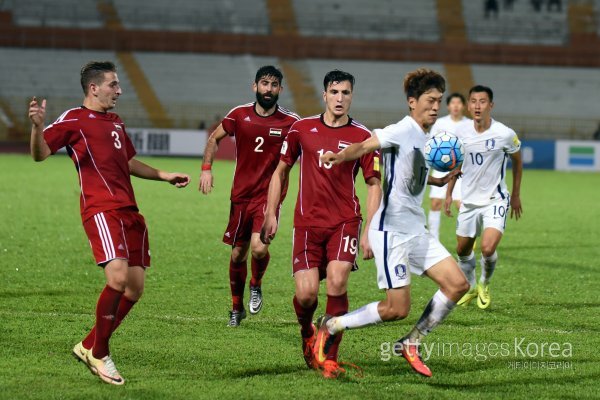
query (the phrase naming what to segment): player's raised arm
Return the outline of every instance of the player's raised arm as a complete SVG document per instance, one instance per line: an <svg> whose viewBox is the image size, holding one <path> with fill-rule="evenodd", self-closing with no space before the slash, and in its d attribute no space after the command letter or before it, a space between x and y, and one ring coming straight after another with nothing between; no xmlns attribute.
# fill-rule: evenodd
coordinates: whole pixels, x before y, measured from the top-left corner
<svg viewBox="0 0 600 400"><path fill-rule="evenodd" d="M260 240L265 244L269 244L274 239L278 226L276 214L281 200L281 195L283 187L287 186L287 182L289 177L290 166L283 161L280 161L271 178L268 191L267 204L265 212L265 216L263 226L260 235Z"/></svg>
<svg viewBox="0 0 600 400"><path fill-rule="evenodd" d="M370 138L358 143L354 143L337 153L328 152L322 155L320 158L323 163L339 164L346 161L356 160L365 154L369 153L381 148L380 143L376 135L372 135Z"/></svg>
<svg viewBox="0 0 600 400"><path fill-rule="evenodd" d="M209 194L214 186L213 182L212 167L214 156L218 149L218 145L221 140L228 135L223 127L221 123L210 135L205 148L203 159L202 170L199 185L199 190L204 194Z"/></svg>
<svg viewBox="0 0 600 400"><path fill-rule="evenodd" d="M511 211L511 219L514 214L516 221L520 218L523 212L520 197L520 189L522 177L522 172L523 168L522 163L521 151L517 151L517 152L510 154L511 159L512 163L513 179L513 184L512 188L510 201Z"/></svg>
<svg viewBox="0 0 600 400"><path fill-rule="evenodd" d="M35 97L33 97L29 105L29 109L28 114L32 124L30 144L30 150L32 157L36 162L43 161L51 155L51 150L44 139L43 134L45 117L46 99L42 100L41 106Z"/></svg>
<svg viewBox="0 0 600 400"><path fill-rule="evenodd" d="M190 181L190 177L186 174L175 172L167 172L156 169L140 161L132 158L129 162L129 166L131 175L144 179L153 180L165 181L179 188L187 186Z"/></svg>

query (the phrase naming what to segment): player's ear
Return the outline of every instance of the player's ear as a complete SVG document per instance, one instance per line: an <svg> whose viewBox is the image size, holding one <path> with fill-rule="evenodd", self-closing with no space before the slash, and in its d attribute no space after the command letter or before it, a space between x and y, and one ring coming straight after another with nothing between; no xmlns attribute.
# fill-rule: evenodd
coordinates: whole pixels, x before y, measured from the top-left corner
<svg viewBox="0 0 600 400"><path fill-rule="evenodd" d="M255 82L253 82L252 87L253 90L256 94L258 87L256 82Z"/></svg>
<svg viewBox="0 0 600 400"><path fill-rule="evenodd" d="M414 97L409 97L407 101L408 101L409 108L411 111L415 110L417 101L418 100Z"/></svg>

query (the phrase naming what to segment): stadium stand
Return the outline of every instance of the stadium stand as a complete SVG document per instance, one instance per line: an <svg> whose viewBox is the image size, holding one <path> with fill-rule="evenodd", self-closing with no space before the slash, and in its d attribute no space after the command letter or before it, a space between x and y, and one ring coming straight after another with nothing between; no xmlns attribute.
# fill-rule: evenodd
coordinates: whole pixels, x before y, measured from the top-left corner
<svg viewBox="0 0 600 400"><path fill-rule="evenodd" d="M79 72L83 64L90 60L114 60L119 69L119 77L123 91L123 95L119 101L118 112L128 126L148 126L149 118L132 87L127 75L119 63L114 52L102 51L84 51L37 49L0 48L0 96L10 108L11 113L20 119L16 122L28 126L27 116L25 111L29 100L32 96L49 99L47 109L48 121L55 119L65 110L80 105L83 97L79 81Z"/></svg>
<svg viewBox="0 0 600 400"><path fill-rule="evenodd" d="M422 0L417 2L410 0L380 0L375 8L371 2L360 0L329 1L318 0L294 0L294 7L300 34L308 36L345 37L364 39L410 40L436 42L440 37L437 21L436 6L435 0Z"/></svg>
<svg viewBox="0 0 600 400"><path fill-rule="evenodd" d="M279 65L279 61L274 58L245 55L233 56L136 52L135 56L152 85L162 104L164 104L175 125L181 128L196 128L200 120L212 121L217 114L222 116L233 107L254 100L251 86L257 69L263 65L272 64ZM293 109L292 94L284 76L284 91L281 95L280 104L287 108Z"/></svg>
<svg viewBox="0 0 600 400"><path fill-rule="evenodd" d="M59 2L52 0L5 0L0 2L0 10L8 10L12 11L13 19L16 24L22 26L74 27L79 28L98 28L104 25L97 8L97 0L62 0Z"/></svg>
<svg viewBox="0 0 600 400"><path fill-rule="evenodd" d="M485 17L484 7L485 1L462 0L463 12L468 35L470 41L476 43L530 44L547 45L563 45L569 40L567 17L567 6L563 6L559 12L555 9L549 10L545 5L537 12L532 7L532 2L523 0L513 2L512 8L499 7L498 13L490 13Z"/></svg>
<svg viewBox="0 0 600 400"><path fill-rule="evenodd" d="M188 31L223 32L251 34L269 34L269 24L266 6L264 0L231 0L225 1L203 0L172 0L168 2L160 0L113 0L114 5L125 28L134 29Z"/></svg>

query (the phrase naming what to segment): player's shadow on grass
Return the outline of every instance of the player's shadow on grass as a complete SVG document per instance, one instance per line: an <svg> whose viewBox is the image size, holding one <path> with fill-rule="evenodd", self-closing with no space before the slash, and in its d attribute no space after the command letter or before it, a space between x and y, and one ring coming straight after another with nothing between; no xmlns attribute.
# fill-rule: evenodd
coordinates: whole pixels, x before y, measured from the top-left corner
<svg viewBox="0 0 600 400"><path fill-rule="evenodd" d="M298 362L293 364L285 365L277 364L279 365L272 365L261 367L256 367L245 369L235 370L228 373L227 372L227 376L234 378L247 378L257 376L273 376L294 374L295 376L298 372L305 371L309 371L306 366L302 363Z"/></svg>
<svg viewBox="0 0 600 400"><path fill-rule="evenodd" d="M31 297L38 297L42 296L55 297L62 297L66 295L73 295L79 293L77 290L69 289L43 289L37 290L16 290L0 291L0 298L8 298Z"/></svg>

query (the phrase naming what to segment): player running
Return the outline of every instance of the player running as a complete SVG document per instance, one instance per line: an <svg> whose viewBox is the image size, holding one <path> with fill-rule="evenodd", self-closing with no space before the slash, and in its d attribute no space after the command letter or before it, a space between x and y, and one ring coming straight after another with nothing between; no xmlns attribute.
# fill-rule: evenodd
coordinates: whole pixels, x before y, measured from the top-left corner
<svg viewBox="0 0 600 400"><path fill-rule="evenodd" d="M236 155L236 167L231 192L231 202L229 222L222 240L232 247L229 266L230 286L232 298L232 308L230 312L228 326L237 327L246 316L243 300L247 274L247 263L248 251L251 250L251 266L252 276L249 283L250 295L248 306L250 314L257 314L263 306L262 280L270 260L268 245L262 243L259 237L264 218L269 181L264 177L270 177L277 165L282 144L287 136L290 126L299 119L297 115L277 104L282 88L283 74L273 66L265 66L258 69L253 86L257 102L241 105L231 110L209 137L205 150L199 187L203 194L210 193L213 186L212 163L220 141L228 135L235 137Z"/></svg>
<svg viewBox="0 0 600 400"><path fill-rule="evenodd" d="M463 142L465 149L465 156L462 166L462 202L457 221L457 252L460 266L469 281L470 291L459 301L459 305L467 305L476 297L479 308L484 309L489 307L491 301L489 282L495 269L498 257L496 250L504 231L509 209L511 218L519 219L522 214L520 191L522 175L522 162L520 150L520 142L515 132L505 125L491 118L491 112L494 107L492 90L488 87L477 85L470 89L468 107L473 119L459 125L456 134ZM477 236L481 236L481 276L477 286L475 274L476 263L473 246ZM512 162L513 186L510 195L505 182L506 166L509 156ZM445 202L445 213L450 216L451 195L447 194ZM452 193L454 181L448 185L448 192Z"/></svg>
<svg viewBox="0 0 600 400"><path fill-rule="evenodd" d="M443 132L455 133L457 126L462 122L469 119L463 114L466 101L463 95L459 93L452 93L446 98L447 109L449 114L444 117L438 118L431 130L431 135L436 135ZM446 186L441 187L431 186L429 194L431 201L428 216L428 227L429 231L435 238L439 240L440 221L442 207L446 197ZM461 180L457 179L452 195L452 198L458 210L460 206L460 192ZM437 171L432 169L432 176L438 178L443 178L447 173Z"/></svg>
<svg viewBox="0 0 600 400"><path fill-rule="evenodd" d="M454 171L442 178L428 177L428 170L423 153L429 130L436 121L445 86L445 79L436 72L426 69L418 69L408 74L403 81L410 114L399 122L382 129L376 129L372 137L362 142L349 146L337 154L327 153L321 157L321 161L340 165L334 168L343 168L349 162L381 148L384 162L384 196L378 209L369 226L368 239L376 261L379 288L386 290L386 300L374 302L340 317L331 317L330 313L320 318L318 335L314 348L314 357L320 361L340 334L346 329L358 328L382 322L405 319L410 309L410 274L425 275L432 279L440 288L429 302L417 323L409 333L397 342L395 348L409 363L416 372L428 377L433 373L422 361L419 352L419 343L445 319L468 288L468 284L462 272L448 251L427 231L422 203L426 183L442 186L458 174Z"/></svg>
<svg viewBox="0 0 600 400"><path fill-rule="evenodd" d="M146 270L150 265L150 254L147 228L143 217L139 213L130 179L131 175L145 179L166 181L177 187L184 187L190 182L186 174L165 172L153 168L135 159L136 152L119 115L107 111L114 108L122 92L113 62L90 62L81 69L81 83L85 96L82 106L65 111L55 122L44 129L46 99L40 105L34 96L29 105L29 117L32 122L31 139L31 153L34 161L43 161L64 146L73 161L78 174L81 192L80 201L82 221L97 264L104 269L106 284L96 304L96 322L90 333L74 347L73 354L82 361L103 381L111 384L122 385L125 381L116 368L109 351L109 341L112 334L142 295Z"/></svg>
<svg viewBox="0 0 600 400"><path fill-rule="evenodd" d="M294 124L282 149L281 161L271 179L264 225L261 238L266 243L271 243L278 228L276 217L283 189L287 184L290 170L298 159L300 164L299 190L294 217L292 268L296 288L293 303L299 324L305 361L309 368L321 368L324 378L335 378L345 370L338 364L338 348L341 338L339 334L326 356L318 362L313 357L312 349L315 342L316 329L311 321L318 304L319 281L326 278L327 296L326 312L331 315L344 315L348 309L347 284L350 272L357 267L355 263L358 250L361 221L360 204L355 192L355 180L360 168L368 188L367 207L367 226L377 207L381 196L379 164L377 153L366 154L356 161L336 167L327 162L322 162L319 157L329 151L338 151L353 143L362 142L371 136L369 130L348 115L353 95L354 77L346 72L335 70L325 74L323 98L325 103L325 113L302 119ZM360 242L365 258L371 254L366 234Z"/></svg>

